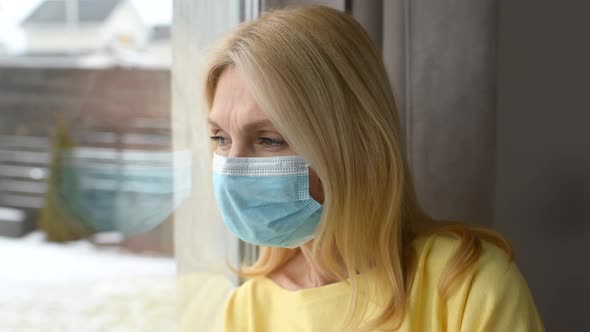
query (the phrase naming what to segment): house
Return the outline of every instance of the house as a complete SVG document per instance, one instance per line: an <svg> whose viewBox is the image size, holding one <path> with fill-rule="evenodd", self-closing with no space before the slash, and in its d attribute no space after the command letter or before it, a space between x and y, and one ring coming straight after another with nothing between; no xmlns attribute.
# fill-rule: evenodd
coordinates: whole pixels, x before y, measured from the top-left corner
<svg viewBox="0 0 590 332"><path fill-rule="evenodd" d="M21 26L24 30L27 41L27 53L33 55L72 54L86 54L124 50L134 50L144 48L149 38L149 29L130 0L45 0L22 22Z"/></svg>
<svg viewBox="0 0 590 332"><path fill-rule="evenodd" d="M145 52L148 58L151 59L152 63L157 64L168 66L172 63L171 38L171 26L162 24L163 25L155 25L151 28L148 41L145 48Z"/></svg>

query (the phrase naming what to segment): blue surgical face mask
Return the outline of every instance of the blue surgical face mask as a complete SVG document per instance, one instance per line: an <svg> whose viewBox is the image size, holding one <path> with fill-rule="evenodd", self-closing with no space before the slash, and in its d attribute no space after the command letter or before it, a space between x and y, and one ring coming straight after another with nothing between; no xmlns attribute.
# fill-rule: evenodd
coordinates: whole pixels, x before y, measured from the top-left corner
<svg viewBox="0 0 590 332"><path fill-rule="evenodd" d="M167 219L178 205L191 194L191 178L190 155L189 151L163 152L118 151L99 149L81 149L63 151L56 184L61 208L66 209L68 213L83 223L92 231L97 232L116 231L128 235L144 232L154 228Z"/></svg>
<svg viewBox="0 0 590 332"><path fill-rule="evenodd" d="M258 245L292 248L299 246L312 239L320 221L322 209L321 204L314 200L309 193L309 169L307 163L299 156L250 158L228 158L215 154L213 161L213 181L216 198L221 211L224 222L233 233L246 242Z"/></svg>

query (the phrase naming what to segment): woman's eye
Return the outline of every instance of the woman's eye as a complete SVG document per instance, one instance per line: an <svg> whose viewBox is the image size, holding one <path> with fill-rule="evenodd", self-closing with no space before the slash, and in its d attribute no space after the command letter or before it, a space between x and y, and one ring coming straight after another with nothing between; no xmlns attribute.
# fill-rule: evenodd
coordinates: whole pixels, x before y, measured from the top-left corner
<svg viewBox="0 0 590 332"><path fill-rule="evenodd" d="M228 143L226 138L225 138L221 136L210 136L211 140L215 142L219 145L222 146Z"/></svg>
<svg viewBox="0 0 590 332"><path fill-rule="evenodd" d="M272 139L267 137L259 137L259 143L265 146L270 147L275 147L282 146L286 144L287 143L283 140Z"/></svg>

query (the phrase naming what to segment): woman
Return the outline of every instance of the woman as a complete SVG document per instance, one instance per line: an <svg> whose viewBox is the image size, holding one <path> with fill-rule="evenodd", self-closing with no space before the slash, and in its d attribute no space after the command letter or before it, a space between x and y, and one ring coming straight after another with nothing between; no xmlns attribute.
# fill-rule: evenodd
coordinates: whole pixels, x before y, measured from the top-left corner
<svg viewBox="0 0 590 332"><path fill-rule="evenodd" d="M512 260L512 251L506 240L495 232L471 225L433 221L419 206L406 160L395 103L382 61L364 30L347 14L324 7L303 7L295 9L270 12L253 22L244 23L228 36L212 52L207 70L205 95L209 111L209 126L214 144L214 185L216 198L227 227L244 241L261 246L261 254L256 264L239 270L249 280L232 293L225 314L225 330L230 331L362 331L385 330L410 331L542 331L543 327L526 284Z"/></svg>

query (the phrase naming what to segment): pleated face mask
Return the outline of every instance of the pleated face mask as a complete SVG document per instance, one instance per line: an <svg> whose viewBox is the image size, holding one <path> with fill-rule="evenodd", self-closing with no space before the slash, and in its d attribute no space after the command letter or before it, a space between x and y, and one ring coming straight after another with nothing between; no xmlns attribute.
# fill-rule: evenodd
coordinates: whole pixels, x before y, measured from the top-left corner
<svg viewBox="0 0 590 332"><path fill-rule="evenodd" d="M249 243L259 245L292 248L299 246L312 239L319 223L321 218L322 206L309 195L309 168L304 159L298 156L243 158L229 158L215 154L213 161L213 181L215 194L225 225L239 238Z"/></svg>

